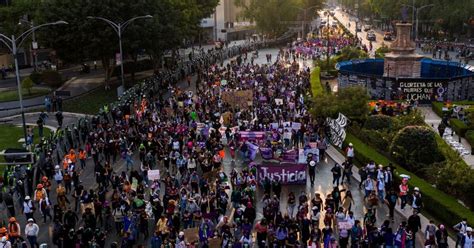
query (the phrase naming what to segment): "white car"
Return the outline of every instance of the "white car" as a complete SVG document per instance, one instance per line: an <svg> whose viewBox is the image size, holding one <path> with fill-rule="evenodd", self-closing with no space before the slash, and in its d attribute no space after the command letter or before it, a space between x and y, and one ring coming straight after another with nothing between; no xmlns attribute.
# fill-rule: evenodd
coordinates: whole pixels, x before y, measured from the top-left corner
<svg viewBox="0 0 474 248"><path fill-rule="evenodd" d="M371 29L371 25L364 25L363 28L364 31L369 31Z"/></svg>

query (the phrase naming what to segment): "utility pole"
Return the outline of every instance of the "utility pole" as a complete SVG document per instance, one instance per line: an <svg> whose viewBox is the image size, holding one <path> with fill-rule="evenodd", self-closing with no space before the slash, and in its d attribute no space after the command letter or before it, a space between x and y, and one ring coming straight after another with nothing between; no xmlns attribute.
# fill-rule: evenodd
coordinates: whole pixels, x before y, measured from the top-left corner
<svg viewBox="0 0 474 248"><path fill-rule="evenodd" d="M150 15L147 15L143 16L138 16L121 23L116 23L108 19L101 17L88 16L87 18L90 19L94 19L101 20L105 22L110 25L117 34L119 39L120 64L121 70L121 81L124 92L125 90L124 71L123 64L122 41L122 34L125 28L132 22L139 19L147 19L154 18Z"/></svg>
<svg viewBox="0 0 474 248"><path fill-rule="evenodd" d="M418 39L418 35L419 19L419 12L424 9L428 7L432 7L436 5L434 4L429 4L418 7L415 6L415 0L413 0L413 5L409 5L403 4L401 5L412 8L413 14L412 22L414 30L411 31L413 31L413 35L412 35L415 41Z"/></svg>
<svg viewBox="0 0 474 248"><path fill-rule="evenodd" d="M327 13L327 67L329 70L329 64L330 50L329 52L330 46L330 39L329 32L330 34L329 29L330 26L329 21L329 10Z"/></svg>
<svg viewBox="0 0 474 248"><path fill-rule="evenodd" d="M24 112L22 92L21 85L19 69L18 60L18 49L25 41L29 35L38 29L47 26L63 24L69 24L64 21L58 21L56 22L48 23L32 27L17 37L15 35L11 35L11 38L5 35L0 33L0 40L12 53L14 60L15 69L16 77L17 89L19 97L19 101L22 119L25 146L27 141L27 134L25 116Z"/></svg>

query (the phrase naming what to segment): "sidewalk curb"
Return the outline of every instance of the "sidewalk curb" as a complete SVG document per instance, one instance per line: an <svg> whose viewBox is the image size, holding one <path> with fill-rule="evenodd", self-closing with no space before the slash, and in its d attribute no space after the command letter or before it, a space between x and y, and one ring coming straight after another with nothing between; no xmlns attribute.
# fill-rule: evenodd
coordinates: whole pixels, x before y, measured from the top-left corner
<svg viewBox="0 0 474 248"><path fill-rule="evenodd" d="M344 155L339 152L334 146L328 146L330 147L326 150L326 154L337 163L342 164L345 160L345 159ZM399 214L405 218L407 220L410 215L411 211L405 211L401 210L399 205L398 204L395 208L395 212ZM425 215L419 214L421 221L422 228L418 231L424 233L424 229L429 222L429 219L424 216ZM358 175L358 170L356 166L352 166L352 177L358 182L362 181L361 180L359 173ZM448 246L451 247L455 247L455 241L450 237L448 237Z"/></svg>
<svg viewBox="0 0 474 248"><path fill-rule="evenodd" d="M68 112L61 112L66 116L72 116L77 118L90 117L91 115L82 114L78 113ZM10 121L16 118L21 118L21 114L19 114L15 115L6 117L0 118L0 121L4 121L5 122ZM36 116L40 114L42 112L31 112L29 113L25 113L25 117L30 116Z"/></svg>

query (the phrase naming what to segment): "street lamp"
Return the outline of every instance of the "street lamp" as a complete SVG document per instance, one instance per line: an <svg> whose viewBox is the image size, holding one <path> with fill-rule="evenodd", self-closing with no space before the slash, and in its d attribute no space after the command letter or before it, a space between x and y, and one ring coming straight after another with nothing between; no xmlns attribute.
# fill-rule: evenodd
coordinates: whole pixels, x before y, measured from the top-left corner
<svg viewBox="0 0 474 248"><path fill-rule="evenodd" d="M25 18L21 18L18 24L19 25L21 25L25 23L30 25L30 28L35 28L34 23L33 21L29 21ZM38 51L34 51L33 54L34 71L36 72L37 70L37 56L36 52ZM36 36L34 31L32 31L32 46L33 50L36 50L35 45L37 44L36 41Z"/></svg>
<svg viewBox="0 0 474 248"><path fill-rule="evenodd" d="M14 58L16 76L16 80L18 89L19 99L21 112L24 136L24 141L26 145L27 139L26 125L22 97L20 77L18 62L18 52L17 48L21 46L25 41L28 36L35 31L40 28L48 26L64 24L69 24L64 21L58 21L56 22L47 23L35 26L26 31L17 37L15 35L11 35L11 38L5 35L0 33L0 41L11 51Z"/></svg>
<svg viewBox="0 0 474 248"><path fill-rule="evenodd" d="M320 6L318 5L314 5L306 8L295 7L297 6L292 6L292 8L299 9L297 10L303 11L303 16L301 32L302 32L302 39L305 33L306 25L307 10L308 11L312 9L317 8Z"/></svg>
<svg viewBox="0 0 474 248"><path fill-rule="evenodd" d="M122 42L122 34L126 27L132 22L138 19L145 19L152 18L154 17L150 15L147 15L143 16L138 16L130 19L124 22L122 22L116 23L108 19L101 17L88 16L87 18L90 19L94 19L101 20L109 24L117 34L119 38L119 48L120 56L121 76L121 81L123 89L124 91L125 89L124 72L123 63Z"/></svg>
<svg viewBox="0 0 474 248"><path fill-rule="evenodd" d="M428 7L432 7L436 5L434 4L429 4L418 7L415 7L414 2L413 0L413 5L411 5L401 4L404 6L409 7L413 9L413 14L415 25L414 37L415 41L418 39L418 34L419 12L423 9Z"/></svg>

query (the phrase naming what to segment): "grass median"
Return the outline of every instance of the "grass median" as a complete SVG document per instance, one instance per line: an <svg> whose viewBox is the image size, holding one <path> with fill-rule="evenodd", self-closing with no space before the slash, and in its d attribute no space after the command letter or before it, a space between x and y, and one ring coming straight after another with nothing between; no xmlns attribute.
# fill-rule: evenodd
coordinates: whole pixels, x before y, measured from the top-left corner
<svg viewBox="0 0 474 248"><path fill-rule="evenodd" d="M107 104L117 101L117 94L116 89L116 85L109 90L105 90L103 86L90 92L76 98L65 101L63 107L64 111L68 112L79 113L94 115L98 113L100 108Z"/></svg>
<svg viewBox="0 0 474 248"><path fill-rule="evenodd" d="M30 92L24 89L22 89L22 93L23 99L27 99L45 95L49 94L52 90L45 88L32 88ZM12 90L0 91L0 102L18 101L18 93L17 89L10 89Z"/></svg>

